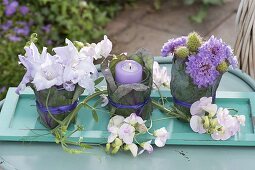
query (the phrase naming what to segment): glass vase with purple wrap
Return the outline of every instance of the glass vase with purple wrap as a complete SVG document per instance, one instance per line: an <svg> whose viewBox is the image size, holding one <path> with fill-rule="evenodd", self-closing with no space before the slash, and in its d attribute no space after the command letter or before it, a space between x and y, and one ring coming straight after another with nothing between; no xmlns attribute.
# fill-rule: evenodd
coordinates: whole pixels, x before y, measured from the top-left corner
<svg viewBox="0 0 255 170"><path fill-rule="evenodd" d="M112 115L121 115L125 117L129 116L131 113L135 113L145 119L150 117L149 116L153 110L152 106L150 96L152 88L153 78L152 79L153 69L153 57L144 50L139 50L138 52L132 55L127 56L126 54L114 55L107 57L101 65L102 71L103 74L107 83L108 98L109 102L110 111Z"/></svg>
<svg viewBox="0 0 255 170"><path fill-rule="evenodd" d="M40 54L32 38L25 47L25 55L19 55L20 62L25 68L26 72L21 82L17 88L16 93L20 93L26 86L30 86L33 90L35 94L35 101L36 107L41 123L46 127L52 129L59 125L76 107L78 104L79 96L84 92L85 88L90 95L95 91L94 81L98 78L98 73L93 61L93 55L87 55L87 50L83 48L77 48L70 40L66 39L66 46L53 48L54 56L47 52L47 48L45 46ZM75 122L75 116L71 121L71 122Z"/></svg>
<svg viewBox="0 0 255 170"><path fill-rule="evenodd" d="M173 55L173 60L171 74L171 79L170 88L173 99L174 107L178 110L187 114L190 114L190 108L193 103L199 100L203 97L212 97L212 101L215 102L216 92L223 74L229 69L237 68L238 63L236 58L233 53L233 50L225 43L222 40L212 36L206 41L196 32L192 32L187 36L183 36L178 38L172 39L165 43L161 51L162 56L168 56L169 54Z"/></svg>

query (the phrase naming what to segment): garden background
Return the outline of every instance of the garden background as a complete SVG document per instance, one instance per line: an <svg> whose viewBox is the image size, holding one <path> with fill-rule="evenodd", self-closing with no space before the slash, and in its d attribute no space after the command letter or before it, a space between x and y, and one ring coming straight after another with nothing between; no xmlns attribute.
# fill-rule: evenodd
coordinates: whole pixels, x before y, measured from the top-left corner
<svg viewBox="0 0 255 170"><path fill-rule="evenodd" d="M59 0L0 0L0 35L1 39L0 44L0 100L4 98L9 87L18 85L25 72L22 66L18 65L18 54L24 54L24 46L29 38L30 34L34 32L38 34L40 47L45 46L51 51L52 47L63 45L65 38L75 41L89 42L95 42L102 38L106 33L113 42L113 53L134 52L139 48L143 47L149 50L155 56L159 55L162 44L168 40L182 35L186 35L190 32L195 30L205 37L208 37L213 34L233 46L235 39L235 17L240 0L237 0L156 0Z"/></svg>

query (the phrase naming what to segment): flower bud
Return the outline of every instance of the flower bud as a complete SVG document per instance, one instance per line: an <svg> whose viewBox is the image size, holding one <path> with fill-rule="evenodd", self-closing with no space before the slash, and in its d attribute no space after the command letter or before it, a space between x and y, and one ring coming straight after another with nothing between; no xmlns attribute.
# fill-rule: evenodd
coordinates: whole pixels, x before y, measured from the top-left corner
<svg viewBox="0 0 255 170"><path fill-rule="evenodd" d="M176 48L175 53L176 56L180 58L184 58L183 59L189 56L189 52L188 48L184 46L179 46L181 47Z"/></svg>
<svg viewBox="0 0 255 170"><path fill-rule="evenodd" d="M121 139L117 138L116 138L114 143L116 147L117 146L122 146L123 143Z"/></svg>
<svg viewBox="0 0 255 170"><path fill-rule="evenodd" d="M119 151L120 147L121 146L116 146L112 151L112 152L110 153L115 154Z"/></svg>
<svg viewBox="0 0 255 170"><path fill-rule="evenodd" d="M220 63L217 67L217 71L220 71L218 72L223 73L227 71L229 66L227 62L224 61Z"/></svg>
<svg viewBox="0 0 255 170"><path fill-rule="evenodd" d="M210 125L210 122L208 116L204 116L203 119L204 123L203 121L203 127L206 129L208 129Z"/></svg>
<svg viewBox="0 0 255 170"><path fill-rule="evenodd" d="M138 124L136 128L136 130L140 133L146 133L147 131L147 126L146 128L145 124Z"/></svg>
<svg viewBox="0 0 255 170"><path fill-rule="evenodd" d="M111 147L110 143L107 143L106 145L105 152L108 152L106 153L110 152L110 147Z"/></svg>
<svg viewBox="0 0 255 170"><path fill-rule="evenodd" d="M123 149L125 150L123 151L127 151L130 150L128 145L125 145Z"/></svg>
<svg viewBox="0 0 255 170"><path fill-rule="evenodd" d="M218 120L215 118L210 121L210 125L213 129L214 128L218 125Z"/></svg>
<svg viewBox="0 0 255 170"><path fill-rule="evenodd" d="M74 45L78 50L78 51L85 46L84 45L82 42L78 41L74 41L73 45L74 43Z"/></svg>
<svg viewBox="0 0 255 170"><path fill-rule="evenodd" d="M201 45L202 43L202 39L198 33L194 32L190 33L188 36L187 45L188 49L192 52L196 52Z"/></svg>

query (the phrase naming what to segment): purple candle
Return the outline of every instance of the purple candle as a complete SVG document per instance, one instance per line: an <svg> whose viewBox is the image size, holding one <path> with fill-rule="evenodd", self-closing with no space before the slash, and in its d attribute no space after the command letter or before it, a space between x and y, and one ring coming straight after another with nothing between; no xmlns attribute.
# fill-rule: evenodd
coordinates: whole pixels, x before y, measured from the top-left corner
<svg viewBox="0 0 255 170"><path fill-rule="evenodd" d="M132 60L125 60L118 63L117 64L115 68L115 79L118 83L122 84L126 84L139 83L142 81L142 74L143 70L141 65L137 62Z"/></svg>

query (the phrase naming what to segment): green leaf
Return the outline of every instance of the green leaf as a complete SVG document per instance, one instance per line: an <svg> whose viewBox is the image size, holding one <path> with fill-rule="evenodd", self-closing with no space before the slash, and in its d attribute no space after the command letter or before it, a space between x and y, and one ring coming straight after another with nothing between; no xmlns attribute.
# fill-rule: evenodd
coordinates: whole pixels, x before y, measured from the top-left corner
<svg viewBox="0 0 255 170"><path fill-rule="evenodd" d="M199 10L200 11L196 12L198 13L190 17L191 21L195 22L196 23L202 23L206 16L207 16L208 10L208 6L207 5L203 5Z"/></svg>
<svg viewBox="0 0 255 170"><path fill-rule="evenodd" d="M94 148L90 145L84 143L80 143L80 147L87 149L91 149Z"/></svg>
<svg viewBox="0 0 255 170"><path fill-rule="evenodd" d="M74 103L84 91L85 89L82 87L78 85L77 84L75 91L72 101L72 103Z"/></svg>
<svg viewBox="0 0 255 170"><path fill-rule="evenodd" d="M97 85L103 81L104 79L104 77L100 77L94 81L95 83L95 85Z"/></svg>
<svg viewBox="0 0 255 170"><path fill-rule="evenodd" d="M102 99L100 97L95 103L93 106L95 108L100 104L102 103Z"/></svg>
<svg viewBox="0 0 255 170"><path fill-rule="evenodd" d="M194 0L185 0L183 1L185 5L191 5L196 1Z"/></svg>
<svg viewBox="0 0 255 170"><path fill-rule="evenodd" d="M94 120L95 120L97 123L99 119L97 113L95 109L90 110L92 111L92 115Z"/></svg>

